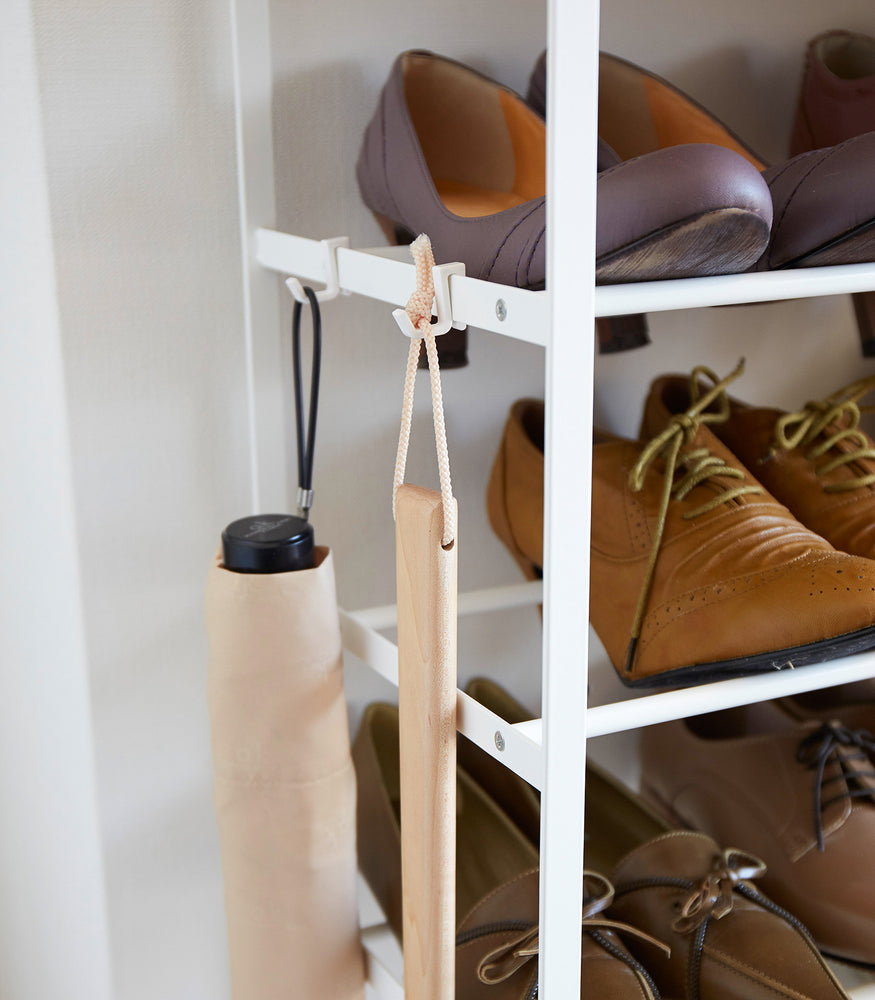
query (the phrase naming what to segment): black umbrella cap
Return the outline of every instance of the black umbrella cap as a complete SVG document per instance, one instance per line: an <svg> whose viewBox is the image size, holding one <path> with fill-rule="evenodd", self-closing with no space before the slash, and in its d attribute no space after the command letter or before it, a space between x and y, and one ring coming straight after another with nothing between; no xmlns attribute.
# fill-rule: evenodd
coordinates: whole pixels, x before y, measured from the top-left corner
<svg viewBox="0 0 875 1000"><path fill-rule="evenodd" d="M225 568L236 572L265 574L280 573L312 568L315 556L315 542L313 526L305 519L296 515L282 514L265 514L245 517L232 522L222 533L223 559Z"/></svg>

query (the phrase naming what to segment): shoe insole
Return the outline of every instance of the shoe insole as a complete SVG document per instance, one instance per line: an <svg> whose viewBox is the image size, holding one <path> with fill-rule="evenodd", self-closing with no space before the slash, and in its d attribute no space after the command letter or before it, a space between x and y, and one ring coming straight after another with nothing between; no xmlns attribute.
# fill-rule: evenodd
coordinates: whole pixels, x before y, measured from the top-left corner
<svg viewBox="0 0 875 1000"><path fill-rule="evenodd" d="M491 215L520 205L529 199L512 191L495 191L450 180L437 180L435 185L442 202L449 211L460 217L469 218Z"/></svg>
<svg viewBox="0 0 875 1000"><path fill-rule="evenodd" d="M437 193L448 210L459 217L472 218L494 214L544 195L546 188L546 129L543 120L512 92L464 66L423 53L408 53L404 61L404 84L407 107Z"/></svg>
<svg viewBox="0 0 875 1000"><path fill-rule="evenodd" d="M760 171L767 166L719 121L704 108L667 82L631 64L603 53L600 60L599 97L599 135L625 160L671 146L692 143L708 143L725 147L743 156Z"/></svg>

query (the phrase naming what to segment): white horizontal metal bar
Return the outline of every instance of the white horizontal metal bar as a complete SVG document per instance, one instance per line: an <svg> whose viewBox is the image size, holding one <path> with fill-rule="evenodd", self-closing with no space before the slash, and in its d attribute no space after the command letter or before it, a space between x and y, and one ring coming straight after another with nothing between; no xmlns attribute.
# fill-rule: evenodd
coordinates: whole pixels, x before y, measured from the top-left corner
<svg viewBox="0 0 875 1000"><path fill-rule="evenodd" d="M543 754L540 744L519 728L510 724L462 691L457 692L457 730L486 752L539 790L543 784Z"/></svg>
<svg viewBox="0 0 875 1000"><path fill-rule="evenodd" d="M355 656L394 685L398 687L398 654L397 645L375 631L373 627L361 621L354 615L339 609L339 616L343 648Z"/></svg>
<svg viewBox="0 0 875 1000"><path fill-rule="evenodd" d="M875 289L875 264L862 264L599 286L595 292L595 313L598 317L843 294ZM455 275L449 280L455 321L542 346L546 345L548 327L546 294ZM359 294L396 305L404 305L415 283L414 268L406 246L360 249L339 248L337 252L340 287L344 292ZM263 267L311 281L326 282L322 242L266 229L256 230L256 258Z"/></svg>
<svg viewBox="0 0 875 1000"><path fill-rule="evenodd" d="M643 696L590 708L587 713L588 738L635 729L671 720L782 697L875 677L875 652L870 651L838 660L741 678L737 678ZM538 744L541 740L541 720L534 720L514 726Z"/></svg>
<svg viewBox="0 0 875 1000"><path fill-rule="evenodd" d="M841 294L875 289L875 263L795 269L778 271L661 281L598 286L595 296L595 315L599 317L635 313L641 313Z"/></svg>
<svg viewBox="0 0 875 1000"><path fill-rule="evenodd" d="M404 1000L403 984L398 976L390 967L393 963L387 959L387 953L395 942L389 928L383 925L369 928L363 931L361 936L365 954L367 987L370 995L375 1000Z"/></svg>
<svg viewBox="0 0 875 1000"><path fill-rule="evenodd" d="M524 583L487 588L460 594L458 598L458 615L462 616L536 604L542 601L542 581L532 581ZM397 605L389 604L350 612L358 622L375 629L380 629L394 627L397 622Z"/></svg>
<svg viewBox="0 0 875 1000"><path fill-rule="evenodd" d="M451 277L449 283L454 321L543 346L547 335L547 304L545 294L457 275ZM398 248L389 248L391 252L340 248L337 252L339 285L342 291L359 294L396 305L405 305L415 286L415 270L406 247L403 259L399 259ZM326 282L322 242L260 228L256 233L256 258L263 267L307 280Z"/></svg>
<svg viewBox="0 0 875 1000"><path fill-rule="evenodd" d="M543 766L541 748L528 734L517 729L459 689L457 695L457 727L458 731L535 787L541 788ZM344 648L397 687L398 683L398 654L396 645L378 633L356 615L340 610L341 635Z"/></svg>

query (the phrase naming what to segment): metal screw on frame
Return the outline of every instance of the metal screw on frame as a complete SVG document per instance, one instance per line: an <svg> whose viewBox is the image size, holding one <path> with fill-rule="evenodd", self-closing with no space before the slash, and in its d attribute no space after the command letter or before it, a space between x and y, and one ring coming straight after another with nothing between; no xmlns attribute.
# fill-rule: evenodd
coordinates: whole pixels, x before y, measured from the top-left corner
<svg viewBox="0 0 875 1000"><path fill-rule="evenodd" d="M503 752L506 745L505 740L500 731L496 731L494 735L494 741L496 747L499 752Z"/></svg>
<svg viewBox="0 0 875 1000"><path fill-rule="evenodd" d="M507 305L503 299L498 299L496 303L495 310L496 315L499 321L504 322L507 316Z"/></svg>

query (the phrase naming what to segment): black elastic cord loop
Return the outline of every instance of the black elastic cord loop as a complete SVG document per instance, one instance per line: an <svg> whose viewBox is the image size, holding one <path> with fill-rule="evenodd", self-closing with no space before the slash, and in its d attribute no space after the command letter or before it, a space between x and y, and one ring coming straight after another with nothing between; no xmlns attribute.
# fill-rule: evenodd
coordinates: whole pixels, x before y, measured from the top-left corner
<svg viewBox="0 0 875 1000"><path fill-rule="evenodd" d="M303 290L307 297L311 308L313 343L308 426L306 432L306 448L304 438L301 343L301 319L303 307L296 299L293 312L292 333L293 368L299 487L306 491L312 490L312 479L321 364L321 313L316 295L312 288L305 286Z"/></svg>

